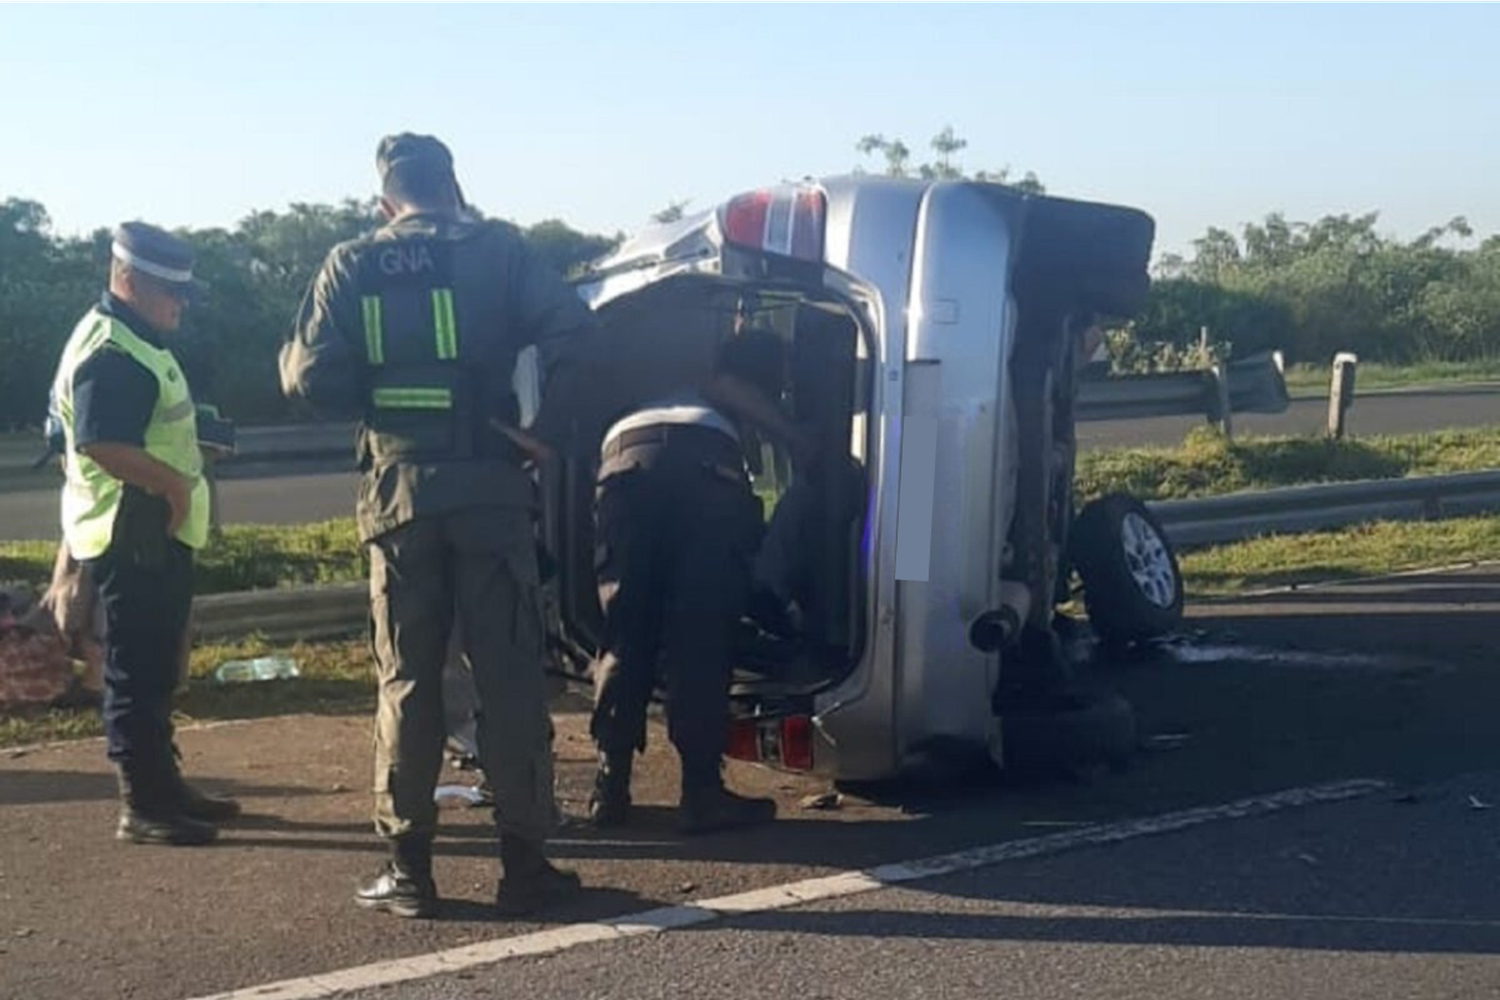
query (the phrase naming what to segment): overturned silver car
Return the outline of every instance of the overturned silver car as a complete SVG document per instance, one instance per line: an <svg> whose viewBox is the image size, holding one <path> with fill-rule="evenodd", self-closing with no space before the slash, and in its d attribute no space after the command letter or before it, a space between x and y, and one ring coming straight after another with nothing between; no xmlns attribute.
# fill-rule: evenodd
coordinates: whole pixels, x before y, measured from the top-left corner
<svg viewBox="0 0 1500 1000"><path fill-rule="evenodd" d="M732 755L851 780L873 780L979 755L1007 764L1034 754L1099 760L1122 757L1134 746L1133 716L1119 699L1080 694L1057 634L1058 609L1080 576L1093 630L1113 643L1160 636L1181 619L1182 587L1175 557L1148 509L1129 497L1112 495L1074 514L1074 405L1086 346L1104 320L1136 313L1147 290L1154 222L1134 209L1027 195L990 183L857 177L748 192L697 216L647 230L592 266L578 288L603 321L613 389L596 406L617 409L702 376L718 343L746 316L784 336L793 362L787 401L799 422L849 470L801 487L803 603L797 633L772 635L746 618L734 688ZM559 669L583 679L599 644L601 620L593 570L592 508L599 439L581 432L544 476L544 531L558 565L550 617ZM763 496L789 498L786 461L767 444L746 453Z"/></svg>

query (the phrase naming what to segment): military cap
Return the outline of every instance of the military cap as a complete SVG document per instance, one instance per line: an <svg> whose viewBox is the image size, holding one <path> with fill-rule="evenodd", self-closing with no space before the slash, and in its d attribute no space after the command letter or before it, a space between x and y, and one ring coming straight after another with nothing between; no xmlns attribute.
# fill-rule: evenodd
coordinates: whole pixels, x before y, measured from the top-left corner
<svg viewBox="0 0 1500 1000"><path fill-rule="evenodd" d="M382 182L393 169L436 169L453 174L453 157L447 146L435 137L410 133L401 133L384 137L377 148L377 168Z"/></svg>
<svg viewBox="0 0 1500 1000"><path fill-rule="evenodd" d="M194 297L207 287L193 276L195 255L190 243L158 227L137 221L123 223L114 230L111 249L112 256L135 270L188 297Z"/></svg>

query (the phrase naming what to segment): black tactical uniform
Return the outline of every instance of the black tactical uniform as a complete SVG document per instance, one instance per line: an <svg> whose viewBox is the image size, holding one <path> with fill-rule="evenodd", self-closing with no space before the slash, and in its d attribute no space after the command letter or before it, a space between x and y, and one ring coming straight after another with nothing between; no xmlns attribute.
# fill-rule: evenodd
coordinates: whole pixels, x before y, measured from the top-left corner
<svg viewBox="0 0 1500 1000"><path fill-rule="evenodd" d="M682 760L681 825L687 833L768 820L775 815L774 801L736 797L721 784L721 760L726 740L733 637L748 600L751 564L763 526L763 508L746 475L738 423L693 391L653 402L616 423L605 436L597 483L596 530L599 595L605 619L604 651L594 668L596 703L591 728L601 759L591 811L596 825L611 826L627 820L631 761L645 741L645 713L659 668L666 685L669 735ZM721 351L717 371L754 386L770 399L779 394L780 342L766 332L735 339ZM770 351L771 364L756 364L755 355Z"/></svg>
<svg viewBox="0 0 1500 1000"><path fill-rule="evenodd" d="M360 416L359 464L363 473L357 510L361 539L370 545L373 643L380 683L376 731L376 831L393 842L394 857L383 876L360 892L361 904L409 916L430 913L435 897L429 866L437 812L432 796L442 763L445 734L441 680L455 617L480 700L478 748L485 773L494 785L505 875L497 900L502 909L520 911L577 881L547 864L540 849L556 821L543 670L543 639L532 512L533 484L518 446L500 430L518 420L512 380L518 353L532 343L554 361L566 357L579 336L594 325L592 314L562 279L532 253L511 225L476 220L462 207L453 184L450 210L404 210L376 233L334 248L310 289L280 363L284 392L305 398L327 413ZM452 176L448 150L434 138L404 135L382 141L377 159L389 196L392 170Z"/></svg>

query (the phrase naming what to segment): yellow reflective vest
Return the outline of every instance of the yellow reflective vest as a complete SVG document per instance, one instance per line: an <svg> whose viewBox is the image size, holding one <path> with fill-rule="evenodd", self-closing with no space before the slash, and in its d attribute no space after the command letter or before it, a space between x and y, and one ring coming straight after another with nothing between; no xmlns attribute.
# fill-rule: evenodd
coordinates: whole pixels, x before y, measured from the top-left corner
<svg viewBox="0 0 1500 1000"><path fill-rule="evenodd" d="M91 559L102 555L110 546L124 485L76 447L72 384L78 368L99 350L117 350L127 355L155 377L158 387L157 399L145 435L145 451L178 472L191 482L191 507L175 538L195 550L203 547L209 535L210 497L203 471L196 426L196 410L186 379L170 351L151 345L132 332L126 324L95 307L77 324L65 347L53 387L55 403L66 439L65 459L66 479L62 499L62 528L67 545L76 559Z"/></svg>

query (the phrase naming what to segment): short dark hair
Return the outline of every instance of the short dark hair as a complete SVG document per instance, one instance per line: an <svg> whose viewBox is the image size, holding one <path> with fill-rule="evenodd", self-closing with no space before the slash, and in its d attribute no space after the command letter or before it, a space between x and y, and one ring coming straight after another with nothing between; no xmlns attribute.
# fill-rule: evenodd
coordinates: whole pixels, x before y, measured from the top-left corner
<svg viewBox="0 0 1500 1000"><path fill-rule="evenodd" d="M781 397L784 386L786 346L780 335L764 327L749 327L720 345L715 360L715 373L731 375L754 386L773 399Z"/></svg>

